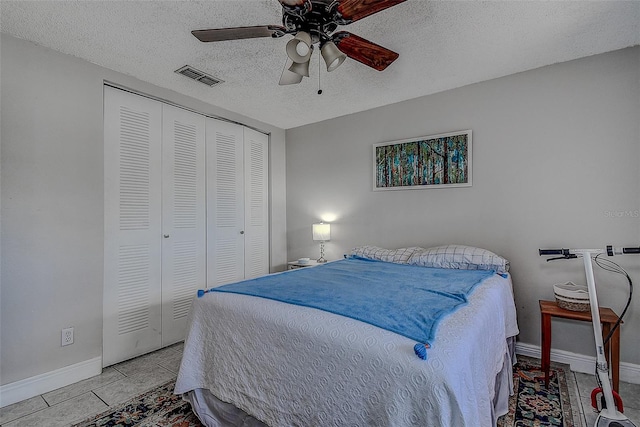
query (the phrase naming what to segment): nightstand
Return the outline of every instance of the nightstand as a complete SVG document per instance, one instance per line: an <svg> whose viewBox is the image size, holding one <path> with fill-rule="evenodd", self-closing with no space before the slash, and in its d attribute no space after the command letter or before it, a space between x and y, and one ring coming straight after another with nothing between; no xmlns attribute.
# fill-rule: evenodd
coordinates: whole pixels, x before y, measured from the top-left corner
<svg viewBox="0 0 640 427"><path fill-rule="evenodd" d="M591 312L586 312L570 311L559 307L555 301L548 301L540 300L541 324L541 333L542 349L541 360L542 370L545 374L545 384L548 388L550 361L551 339L551 319L553 317L592 322ZM619 366L620 344L620 327L618 327L613 334L610 341L605 347L605 357L609 363L612 379L612 387L614 391L618 392L619 382ZM599 307L599 313L602 326L603 339L607 336L615 324L618 320L618 316L609 308Z"/></svg>
<svg viewBox="0 0 640 427"><path fill-rule="evenodd" d="M297 260L295 261L288 262L288 270L292 270L300 268L310 267L314 267L320 264L315 260L310 260L306 263L302 263Z"/></svg>

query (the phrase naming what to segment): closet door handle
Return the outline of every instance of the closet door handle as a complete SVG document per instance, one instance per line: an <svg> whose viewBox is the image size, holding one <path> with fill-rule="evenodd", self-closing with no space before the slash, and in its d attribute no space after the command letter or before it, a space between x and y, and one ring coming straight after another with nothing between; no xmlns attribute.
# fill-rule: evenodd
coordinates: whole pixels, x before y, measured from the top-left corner
<svg viewBox="0 0 640 427"><path fill-rule="evenodd" d="M164 234L163 236L164 238L168 238L171 236L168 234Z"/></svg>
<svg viewBox="0 0 640 427"><path fill-rule="evenodd" d="M240 231L240 233L241 235L245 233L244 231Z"/></svg>

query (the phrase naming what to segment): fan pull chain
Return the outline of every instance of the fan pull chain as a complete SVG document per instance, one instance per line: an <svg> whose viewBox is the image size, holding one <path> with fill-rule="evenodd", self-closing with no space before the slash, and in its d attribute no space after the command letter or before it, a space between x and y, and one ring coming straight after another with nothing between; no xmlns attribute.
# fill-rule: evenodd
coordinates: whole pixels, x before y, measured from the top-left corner
<svg viewBox="0 0 640 427"><path fill-rule="evenodd" d="M318 89L317 94L320 95L322 94L321 83L321 75L320 77L321 71L321 64L320 57L318 57Z"/></svg>

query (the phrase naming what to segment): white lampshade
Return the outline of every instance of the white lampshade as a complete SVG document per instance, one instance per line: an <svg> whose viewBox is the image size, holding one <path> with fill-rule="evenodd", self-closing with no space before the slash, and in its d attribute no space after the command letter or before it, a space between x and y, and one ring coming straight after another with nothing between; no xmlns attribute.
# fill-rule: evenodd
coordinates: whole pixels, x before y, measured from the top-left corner
<svg viewBox="0 0 640 427"><path fill-rule="evenodd" d="M330 72L334 70L344 62L346 58L346 55L338 49L336 45L332 42L328 40L321 48L321 54L325 62L327 67L327 71Z"/></svg>
<svg viewBox="0 0 640 427"><path fill-rule="evenodd" d="M310 61L300 63L292 62L291 66L287 70L298 75L306 77L309 77L309 67Z"/></svg>
<svg viewBox="0 0 640 427"><path fill-rule="evenodd" d="M313 241L330 241L330 224L324 223L320 223L316 223L312 225Z"/></svg>
<svg viewBox="0 0 640 427"><path fill-rule="evenodd" d="M303 78L303 76L294 72L290 71L289 69L293 63L290 59L287 59L287 63L286 63L281 76L279 83L279 85L286 85L297 84L301 82Z"/></svg>

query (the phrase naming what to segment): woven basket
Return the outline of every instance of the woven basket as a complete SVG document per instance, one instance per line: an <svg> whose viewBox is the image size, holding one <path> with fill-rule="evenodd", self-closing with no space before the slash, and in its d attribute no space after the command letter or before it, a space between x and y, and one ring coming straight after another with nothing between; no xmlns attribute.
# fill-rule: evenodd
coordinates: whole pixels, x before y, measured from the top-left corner
<svg viewBox="0 0 640 427"><path fill-rule="evenodd" d="M571 282L566 282L568 283L554 285L554 293L556 301L559 307L567 310L583 312L590 311L589 295L588 288L584 286L577 285Z"/></svg>

